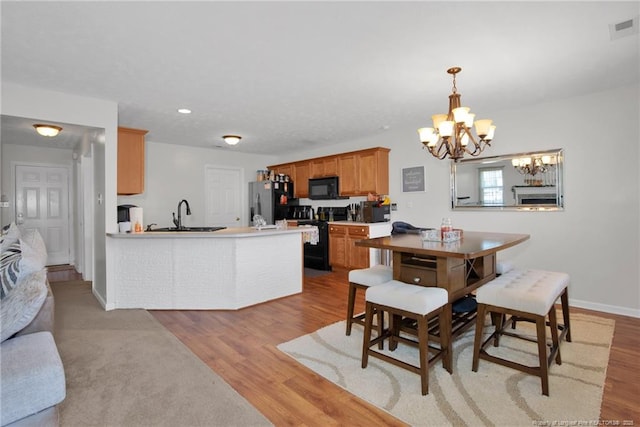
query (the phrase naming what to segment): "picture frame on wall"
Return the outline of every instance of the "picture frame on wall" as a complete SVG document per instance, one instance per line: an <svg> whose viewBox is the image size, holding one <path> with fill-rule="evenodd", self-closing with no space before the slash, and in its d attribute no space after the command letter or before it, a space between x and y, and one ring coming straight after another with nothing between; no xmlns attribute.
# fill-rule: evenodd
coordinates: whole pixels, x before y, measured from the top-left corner
<svg viewBox="0 0 640 427"><path fill-rule="evenodd" d="M415 166L413 167L402 168L401 174L402 192L426 192L426 181L425 166Z"/></svg>

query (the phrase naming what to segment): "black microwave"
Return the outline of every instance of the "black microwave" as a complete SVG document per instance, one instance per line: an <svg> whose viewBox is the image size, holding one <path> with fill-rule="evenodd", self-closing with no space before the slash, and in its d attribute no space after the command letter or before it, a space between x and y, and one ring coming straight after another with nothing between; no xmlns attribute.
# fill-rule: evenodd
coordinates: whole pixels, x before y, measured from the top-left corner
<svg viewBox="0 0 640 427"><path fill-rule="evenodd" d="M320 200L325 199L337 199L339 196L339 179L336 175L332 177L314 178L309 179L308 190L310 199Z"/></svg>

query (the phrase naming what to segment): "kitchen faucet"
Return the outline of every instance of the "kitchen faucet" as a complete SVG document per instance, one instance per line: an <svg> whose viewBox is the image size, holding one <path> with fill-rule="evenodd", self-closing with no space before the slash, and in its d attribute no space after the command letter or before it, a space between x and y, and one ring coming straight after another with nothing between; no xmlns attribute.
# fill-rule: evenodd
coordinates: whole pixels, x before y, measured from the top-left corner
<svg viewBox="0 0 640 427"><path fill-rule="evenodd" d="M177 210L178 210L178 216L176 220L175 213L172 213L173 217L173 222L177 229L183 229L181 211L181 206L183 203L186 204L186 215L191 215L191 212L189 204L187 200L185 199L184 199L179 202Z"/></svg>

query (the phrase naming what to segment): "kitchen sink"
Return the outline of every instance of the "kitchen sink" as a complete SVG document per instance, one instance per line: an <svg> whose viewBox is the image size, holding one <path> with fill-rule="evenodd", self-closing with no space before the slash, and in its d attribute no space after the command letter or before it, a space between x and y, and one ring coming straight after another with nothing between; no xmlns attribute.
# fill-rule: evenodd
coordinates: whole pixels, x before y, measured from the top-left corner
<svg viewBox="0 0 640 427"><path fill-rule="evenodd" d="M173 227L158 228L154 228L150 230L147 230L147 232L211 232L221 230L227 228L222 226L215 226L213 227L184 227L180 229Z"/></svg>

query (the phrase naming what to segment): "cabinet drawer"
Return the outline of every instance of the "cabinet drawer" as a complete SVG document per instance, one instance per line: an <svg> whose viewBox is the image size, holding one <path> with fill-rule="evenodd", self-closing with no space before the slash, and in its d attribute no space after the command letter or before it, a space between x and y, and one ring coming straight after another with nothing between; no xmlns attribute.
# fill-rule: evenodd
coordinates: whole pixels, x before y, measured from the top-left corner
<svg viewBox="0 0 640 427"><path fill-rule="evenodd" d="M348 230L350 236L360 236L365 238L368 237L369 227L367 226L350 226L349 225Z"/></svg>
<svg viewBox="0 0 640 427"><path fill-rule="evenodd" d="M339 226L331 225L329 227L329 233L333 235L343 235L343 236L347 234L347 228L343 226Z"/></svg>
<svg viewBox="0 0 640 427"><path fill-rule="evenodd" d="M423 286L436 286L437 282L437 274L435 269L428 269L415 267L411 267L403 265L401 267L400 278L401 282L410 283Z"/></svg>

